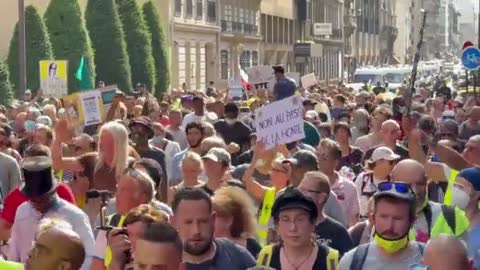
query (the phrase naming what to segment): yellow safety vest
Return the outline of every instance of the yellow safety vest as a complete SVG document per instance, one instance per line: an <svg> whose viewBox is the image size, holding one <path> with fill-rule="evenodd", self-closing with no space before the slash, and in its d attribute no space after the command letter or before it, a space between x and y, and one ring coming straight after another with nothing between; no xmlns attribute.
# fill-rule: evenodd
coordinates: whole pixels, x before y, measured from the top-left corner
<svg viewBox="0 0 480 270"><path fill-rule="evenodd" d="M108 245L107 246L105 251L104 264L106 266L107 270L112 261L112 252ZM125 216L123 215L122 215L119 220L118 224L110 224L111 226L116 227L123 227L123 224L125 220ZM113 215L109 217L109 220L111 220L111 218L115 215Z"/></svg>
<svg viewBox="0 0 480 270"><path fill-rule="evenodd" d="M466 232L469 228L469 222L466 216L464 211L456 207L454 208L455 222L455 231L452 230L445 217L441 208L441 204L428 202L430 203L432 214L431 228L429 234L431 239L441 234L446 234L451 235L460 236ZM413 225L408 237L414 241L416 238L416 231Z"/></svg>
<svg viewBox="0 0 480 270"><path fill-rule="evenodd" d="M450 174L448 180L448 186L445 194L444 203L446 205L451 205L452 203L452 188L454 183L456 179L456 177L459 173L459 171L452 169L450 169Z"/></svg>
<svg viewBox="0 0 480 270"><path fill-rule="evenodd" d="M257 236L259 243L262 247L266 245L267 244L268 230L269 221L271 216L271 212L273 205L275 201L276 191L276 189L272 187L267 189L264 196L260 215L258 219Z"/></svg>
<svg viewBox="0 0 480 270"><path fill-rule="evenodd" d="M271 261L273 253L273 246L275 245L270 245L263 247L259 254L257 260L257 266L270 266ZM327 268L326 270L338 270L339 268L339 252L333 248L327 247L328 248L328 252L326 260Z"/></svg>
<svg viewBox="0 0 480 270"><path fill-rule="evenodd" d="M25 267L21 264L16 262L4 261L0 261L0 269L3 270L23 270L24 268Z"/></svg>

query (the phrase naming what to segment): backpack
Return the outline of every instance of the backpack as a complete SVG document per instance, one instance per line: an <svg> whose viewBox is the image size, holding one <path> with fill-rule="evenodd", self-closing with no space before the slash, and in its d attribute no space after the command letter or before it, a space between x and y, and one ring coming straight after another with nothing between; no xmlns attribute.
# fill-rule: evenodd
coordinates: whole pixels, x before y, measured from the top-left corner
<svg viewBox="0 0 480 270"><path fill-rule="evenodd" d="M349 270L363 270L363 266L365 262L368 252L370 245L370 243L366 243L361 245L357 247L353 255ZM418 249L419 249L422 256L423 256L425 247L421 244L417 242Z"/></svg>

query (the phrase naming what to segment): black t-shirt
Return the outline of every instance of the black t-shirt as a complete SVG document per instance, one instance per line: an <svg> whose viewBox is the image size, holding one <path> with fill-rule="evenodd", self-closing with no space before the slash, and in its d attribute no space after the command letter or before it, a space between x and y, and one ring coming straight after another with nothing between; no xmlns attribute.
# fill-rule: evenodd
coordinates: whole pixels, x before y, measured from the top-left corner
<svg viewBox="0 0 480 270"><path fill-rule="evenodd" d="M257 265L252 255L245 249L239 246L228 240L224 239L216 239L215 241L217 248L216 253L213 259L209 261L199 264L186 264L186 270L222 270L226 269L231 270L244 270Z"/></svg>
<svg viewBox="0 0 480 270"><path fill-rule="evenodd" d="M207 185L208 184L203 184L198 187L201 189L211 196L215 195L214 194L214 191L210 189Z"/></svg>
<svg viewBox="0 0 480 270"><path fill-rule="evenodd" d="M315 233L319 242L323 244L339 251L340 255L341 256L353 248L352 240L351 239L346 228L340 223L327 216L324 222L323 222L315 226Z"/></svg>
<svg viewBox="0 0 480 270"><path fill-rule="evenodd" d="M249 149L245 147L247 147L250 141L249 137L252 132L251 128L247 126L244 122L240 121L236 121L233 125L229 125L223 120L218 120L214 125L215 129L221 136L224 140L227 145L232 142L238 144L241 148L240 154L241 153Z"/></svg>
<svg viewBox="0 0 480 270"><path fill-rule="evenodd" d="M255 239L251 238L248 238L246 241L246 248L254 258L257 258L262 248L259 243Z"/></svg>
<svg viewBox="0 0 480 270"><path fill-rule="evenodd" d="M167 179L167 173L165 162L165 156L164 151L159 148L155 147L151 147L140 156L143 158L149 158L154 160L158 162L162 169L163 175L162 181L165 179Z"/></svg>

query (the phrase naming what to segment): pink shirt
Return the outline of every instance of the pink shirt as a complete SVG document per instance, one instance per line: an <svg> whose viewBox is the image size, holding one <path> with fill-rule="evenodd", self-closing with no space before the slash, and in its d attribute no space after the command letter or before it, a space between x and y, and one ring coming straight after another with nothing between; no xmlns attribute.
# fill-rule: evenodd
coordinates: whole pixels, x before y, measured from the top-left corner
<svg viewBox="0 0 480 270"><path fill-rule="evenodd" d="M338 174L338 179L336 183L331 187L331 191L337 196L337 199L346 217L347 217L348 223L355 219L359 216L360 209L359 198L357 190L354 183L343 177Z"/></svg>

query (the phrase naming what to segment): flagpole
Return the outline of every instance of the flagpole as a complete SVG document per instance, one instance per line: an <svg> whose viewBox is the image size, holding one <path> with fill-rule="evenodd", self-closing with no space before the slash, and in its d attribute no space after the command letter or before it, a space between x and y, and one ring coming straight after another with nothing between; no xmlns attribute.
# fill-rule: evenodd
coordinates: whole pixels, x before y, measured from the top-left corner
<svg viewBox="0 0 480 270"><path fill-rule="evenodd" d="M18 16L19 14L18 29L19 40L18 49L19 73L19 83L18 87L21 94L26 91L26 49L25 40L26 36L25 23L25 0L18 0Z"/></svg>

